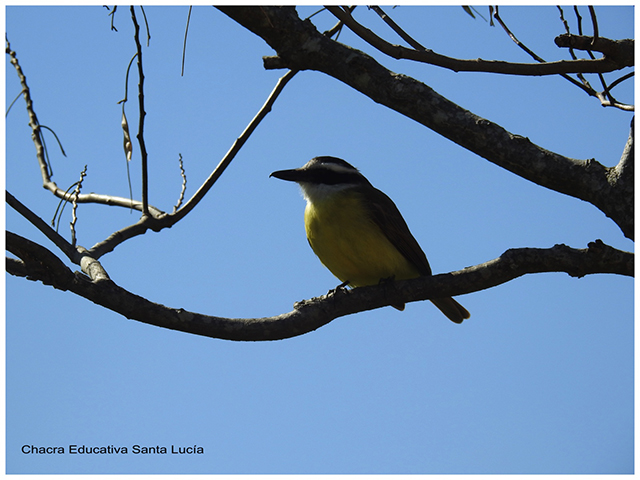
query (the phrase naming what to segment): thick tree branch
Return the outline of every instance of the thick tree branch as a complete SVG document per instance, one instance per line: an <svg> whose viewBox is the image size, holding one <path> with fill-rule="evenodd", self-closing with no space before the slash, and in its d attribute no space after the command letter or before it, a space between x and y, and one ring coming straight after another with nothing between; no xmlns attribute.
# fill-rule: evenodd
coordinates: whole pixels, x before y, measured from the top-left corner
<svg viewBox="0 0 640 480"><path fill-rule="evenodd" d="M562 156L544 149L524 137L510 133L503 128L464 109L442 96L426 85L410 77L392 72L364 53L321 35L309 21L301 21L292 7L219 7L221 11L262 38L279 54L264 60L267 68L285 67L301 70L316 70L331 76L380 103L416 121L495 164L539 185L590 202L613 220L628 238L633 238L633 197L609 181L613 168L606 167L594 160L578 160Z"/></svg>
<svg viewBox="0 0 640 480"><path fill-rule="evenodd" d="M292 312L270 317L245 319L216 317L163 306L129 292L107 278L91 279L80 273L73 273L52 253L43 247L16 235L7 233L7 249L23 260L23 265L12 259L6 266L9 273L28 277L70 291L131 319L161 327L214 338L242 341L259 341L289 338L313 331L339 317L396 303L408 302L469 293L497 286L526 274L546 272L565 272L572 276L581 277L588 274L609 273L633 276L633 254L617 250L598 241L592 243L585 249L574 249L561 244L548 249L530 248L511 249L492 261L455 272L399 282L347 290L339 289L321 297L296 303Z"/></svg>
<svg viewBox="0 0 640 480"><path fill-rule="evenodd" d="M24 276L28 279L40 281L47 285L50 285L62 290L67 290L73 281L73 274L57 256L47 249L38 244L11 232L6 231L6 249L21 259L22 264L17 263L15 259L6 259L12 261L7 263L7 271L12 274L17 275Z"/></svg>

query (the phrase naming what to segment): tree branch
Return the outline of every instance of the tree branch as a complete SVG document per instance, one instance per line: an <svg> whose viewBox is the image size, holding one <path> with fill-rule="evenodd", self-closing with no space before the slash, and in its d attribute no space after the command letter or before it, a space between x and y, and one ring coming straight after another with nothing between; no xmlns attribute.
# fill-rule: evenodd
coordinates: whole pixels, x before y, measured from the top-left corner
<svg viewBox="0 0 640 480"><path fill-rule="evenodd" d="M30 94L30 90L27 84L25 75L18 61L15 51L11 50L8 40L6 43L6 53L10 56L11 62L17 72L22 88L22 93L25 99L27 112L29 117L29 124L32 130L32 137L36 150L36 156L41 172L43 183L43 187L48 190L55 196L69 202L76 200L77 203L94 203L112 206L117 206L142 211L142 202L122 197L92 193L78 195L76 199L73 194L59 188L55 182L51 179L51 173L46 160L44 147L41 135L41 127L38 121L33 105L33 101ZM149 206L149 212L156 217L165 213L155 207Z"/></svg>
<svg viewBox="0 0 640 480"><path fill-rule="evenodd" d="M473 72L487 72L517 75L549 75L573 73L601 73L613 71L633 65L633 56L611 57L606 56L600 59L593 60L589 59L550 62L530 64L478 59L471 60L451 58L426 49L412 49L389 43L356 21L349 12L338 6L326 6L326 8L361 38L380 51L396 59L407 59L442 67L458 72L462 71Z"/></svg>
<svg viewBox="0 0 640 480"><path fill-rule="evenodd" d="M82 246L75 246L69 243L38 216L7 191L6 194L6 202L20 214L37 228L50 240L74 263L80 266L82 270L94 281L108 279L108 275L101 265L93 255ZM40 251L45 254L45 258L53 254L47 255L48 250L42 247ZM13 234L14 243L23 238ZM30 257L25 260L38 261L37 256ZM29 247L34 253L36 251L34 246ZM15 264L12 266L19 268Z"/></svg>
<svg viewBox="0 0 640 480"><path fill-rule="evenodd" d="M149 216L148 197L148 158L144 136L144 121L146 114L144 103L144 76L142 60L142 47L139 38L139 27L135 12L135 7L131 5L130 9L132 20L134 27L134 37L136 45L138 73L139 78L138 89L139 111L139 123L137 137L141 152L141 164L142 170L141 174L142 180L142 212L143 216Z"/></svg>
<svg viewBox="0 0 640 480"><path fill-rule="evenodd" d="M7 271L12 274L26 277L27 279L41 281L46 285L50 285L62 290L67 290L73 281L73 274L57 256L47 249L38 244L11 232L6 231L6 249L18 257L22 260L22 264L17 263L15 259L7 263Z"/></svg>
<svg viewBox="0 0 640 480"><path fill-rule="evenodd" d="M573 48L578 50L591 51L596 51L602 53L606 56L615 61L623 67L630 67L634 66L634 39L613 40L606 38L594 36L574 35L565 33L556 37L554 41L557 46L563 48Z"/></svg>
<svg viewBox="0 0 640 480"><path fill-rule="evenodd" d="M187 311L181 308L171 308L149 301L122 288L106 277L92 281L80 273L74 274L47 249L8 232L6 247L24 261L24 267L13 260L7 264L8 273L20 275L71 291L128 318L156 326L214 338L241 341L259 341L284 339L308 333L339 317L396 303L403 303L470 293L497 286L526 274L546 272L565 272L572 276L581 277L588 274L609 273L633 276L633 254L617 250L598 241L592 243L585 249L576 249L563 245L557 245L549 249L531 248L510 249L499 257L486 263L451 273L349 290L338 289L320 297L296 303L292 312L271 317L242 319L211 316Z"/></svg>
<svg viewBox="0 0 640 480"><path fill-rule="evenodd" d="M496 6L492 16L516 45L538 62L544 63L546 61L530 49L519 40L510 29L503 20L500 15L498 6ZM582 74L578 74L578 76L583 82L579 81L567 74L561 74L559 75L579 88L589 95L596 97L597 93L585 80ZM574 54L572 49L570 49L570 54L574 61L578 59ZM564 20L562 9L560 7L561 18ZM568 25L565 20L565 25Z"/></svg>
<svg viewBox="0 0 640 480"><path fill-rule="evenodd" d="M174 213L167 216L174 223L184 217L195 207L211 188L222 174L261 122L271 110L276 100L286 85L295 75L297 71L291 70L281 77L265 102L261 108L238 138L236 140L208 178L188 201Z"/></svg>
<svg viewBox="0 0 640 480"><path fill-rule="evenodd" d="M172 213L154 217L143 217L136 223L115 232L106 239L93 246L88 252L96 259L113 250L120 244L129 239L145 233L150 229L156 232L171 227L187 215L200 201L213 186L261 122L271 110L276 100L286 85L295 75L297 71L289 71L279 79L276 85L264 104L242 133L234 142L231 147L207 179L187 202Z"/></svg>
<svg viewBox="0 0 640 480"><path fill-rule="evenodd" d="M10 206L37 228L50 240L73 262L79 263L76 249L59 234L49 225L31 210L22 203L10 193L6 190L5 194L6 198L6 203Z"/></svg>
<svg viewBox="0 0 640 480"><path fill-rule="evenodd" d="M265 40L278 54L277 58L265 58L265 68L285 67L301 70L316 70L331 76L380 103L416 121L495 164L539 185L592 203L615 222L627 238L633 238L634 229L633 224L633 198L608 181L612 170L593 160L577 160L548 151L533 143L529 139L509 132L503 128L464 109L437 93L425 84L407 76L391 72L365 53L332 40L320 34L310 21L301 21L292 7L218 7L221 11Z"/></svg>
<svg viewBox="0 0 640 480"><path fill-rule="evenodd" d="M49 190L56 196L66 201L78 203L97 203L124 207L138 210L144 213L137 222L111 234L108 238L95 244L86 254L97 260L103 255L112 251L120 244L129 239L145 233L149 230L157 231L171 227L183 218L197 205L219 178L261 122L271 110L276 100L286 85L295 75L297 71L290 71L280 78L264 104L204 183L186 203L169 215L144 201L147 181L143 180L143 202L120 197L92 193L86 194L69 193L60 189L52 180L45 160L44 149L41 139L40 128L33 106L29 88L26 82L26 78L18 62L17 57L7 41L6 50L19 76L27 106L33 140L36 147L36 156L42 172L43 186ZM142 84L144 77L141 64L141 48L137 32L140 28L135 21L135 13L132 8L132 14L136 28L136 43L138 50L137 56L139 63L140 88L139 93L141 119L138 136L143 158L143 179L146 179L146 151L143 138L143 128L144 106ZM30 219L37 226L43 221L33 213ZM68 257L73 260L73 256Z"/></svg>

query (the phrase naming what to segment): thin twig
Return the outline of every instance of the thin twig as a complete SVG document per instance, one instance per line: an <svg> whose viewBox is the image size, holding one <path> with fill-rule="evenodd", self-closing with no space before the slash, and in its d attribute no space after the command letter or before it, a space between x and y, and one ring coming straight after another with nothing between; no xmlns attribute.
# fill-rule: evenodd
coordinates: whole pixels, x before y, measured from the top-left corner
<svg viewBox="0 0 640 480"><path fill-rule="evenodd" d="M393 29L402 39L406 41L409 45L418 50L428 50L409 35L394 21L378 6L371 6L370 8L381 17L383 21Z"/></svg>
<svg viewBox="0 0 640 480"><path fill-rule="evenodd" d="M45 125L40 124L39 126L41 129L45 129L51 132L54 136L58 144L62 154L66 157L67 156L65 152L61 142L54 130Z"/></svg>
<svg viewBox="0 0 640 480"><path fill-rule="evenodd" d="M634 77L634 72L631 72L617 79L610 84L607 89L607 93L616 86L622 82L630 78Z"/></svg>
<svg viewBox="0 0 640 480"><path fill-rule="evenodd" d="M18 94L10 104L7 109L5 115L6 118L15 102L19 99L22 94L22 91L18 93Z"/></svg>
<svg viewBox="0 0 640 480"><path fill-rule="evenodd" d="M186 173L184 168L183 159L180 153L178 159L182 180L182 185L180 194L177 202L173 209L174 214L182 204L185 195L187 184L187 180Z"/></svg>
<svg viewBox="0 0 640 480"><path fill-rule="evenodd" d="M186 55L186 50L188 31L190 23L190 19L192 10L192 6L190 6L188 12L188 16L186 25L185 30L183 45L182 60L181 72L181 76L185 75L184 74L185 59Z"/></svg>
<svg viewBox="0 0 640 480"><path fill-rule="evenodd" d="M494 17L498 23L512 40L519 47L537 61L542 63L546 62L543 58L539 56L522 43L511 31L499 15L499 9L496 5L494 12ZM586 86L573 78L566 74L559 74L564 78L573 84L584 90L584 91L590 95L594 95L595 91L590 86Z"/></svg>
<svg viewBox="0 0 640 480"><path fill-rule="evenodd" d="M599 36L599 32L596 14L595 12L595 8L591 5L588 6L592 22L593 28L593 36L592 45L596 45L595 44Z"/></svg>
<svg viewBox="0 0 640 480"><path fill-rule="evenodd" d="M306 16L305 20L309 20L326 9L327 8L323 7L313 13L307 17Z"/></svg>
<svg viewBox="0 0 640 480"><path fill-rule="evenodd" d="M151 35L150 34L149 24L148 23L145 10L144 11L144 6L141 5L140 8L142 12L144 20L147 33L147 39L146 46L149 47Z"/></svg>
<svg viewBox="0 0 640 480"><path fill-rule="evenodd" d="M278 81L276 85L263 106L242 133L235 141L229 150L203 184L183 206L174 213L168 216L173 218L174 223L181 219L193 209L210 189L235 157L245 143L262 120L271 110L274 103L286 85L295 75L298 71L290 70L282 77Z"/></svg>
<svg viewBox="0 0 640 480"><path fill-rule="evenodd" d="M125 81L125 95L123 99L118 102L118 104L122 104L122 117L123 139L123 143L126 160L126 167L128 184L130 195L130 199L133 201L132 187L129 163L132 157L133 149L129 131L127 117L126 119L125 105L128 100L128 83L130 70L133 62L138 55L137 51L131 59L126 70Z"/></svg>
<svg viewBox="0 0 640 480"><path fill-rule="evenodd" d="M344 24L341 20L337 20L339 21L331 28L322 34L330 38L336 35L335 40L338 40ZM347 11L351 13L356 7L355 5L353 6L347 7ZM324 6L323 8L309 17L308 18L326 9Z"/></svg>
<svg viewBox="0 0 640 480"><path fill-rule="evenodd" d="M148 177L147 152L144 137L144 121L146 114L144 104L144 75L142 63L142 47L140 43L139 34L140 29L137 20L135 12L135 8L131 5L130 9L135 31L134 34L135 44L136 42L138 72L139 76L138 90L139 108L139 124L137 137L141 152L142 178L142 213L145 217L149 215L148 198Z"/></svg>
<svg viewBox="0 0 640 480"><path fill-rule="evenodd" d="M62 215L65 207L69 200L66 197L68 193L72 189L76 186L78 182L75 182L69 186L65 192L65 198L61 198L59 201L50 224L58 231ZM71 198L71 196L68 197Z"/></svg>
<svg viewBox="0 0 640 480"><path fill-rule="evenodd" d="M117 5L115 6L114 6L112 10L111 9L108 15L111 17L111 30L116 32L118 31L116 27L114 26L114 22L115 14L117 9ZM105 5L105 8L109 9L109 7Z"/></svg>
<svg viewBox="0 0 640 480"><path fill-rule="evenodd" d="M80 193L82 186L83 181L86 175L87 169L87 165L85 165L80 175L80 181L76 182L76 186L75 191L73 195L72 208L72 219L70 223L71 233L71 243L74 248L76 247L76 231L75 227L77 220L77 198Z"/></svg>

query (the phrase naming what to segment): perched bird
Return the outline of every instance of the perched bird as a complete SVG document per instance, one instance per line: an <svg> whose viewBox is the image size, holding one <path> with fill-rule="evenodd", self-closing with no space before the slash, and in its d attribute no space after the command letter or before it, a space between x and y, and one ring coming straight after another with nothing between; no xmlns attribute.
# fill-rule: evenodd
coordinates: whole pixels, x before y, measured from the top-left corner
<svg viewBox="0 0 640 480"><path fill-rule="evenodd" d="M273 172L270 176L298 183L307 203L304 216L307 238L311 247L320 260L343 284L355 287L378 284L386 279L405 280L433 274L425 255L396 206L390 198L371 184L354 166L339 158L322 156L313 158L301 168ZM452 298L440 298L431 300L452 322L459 323L470 316L469 312ZM404 310L404 303L392 305L399 310Z"/></svg>

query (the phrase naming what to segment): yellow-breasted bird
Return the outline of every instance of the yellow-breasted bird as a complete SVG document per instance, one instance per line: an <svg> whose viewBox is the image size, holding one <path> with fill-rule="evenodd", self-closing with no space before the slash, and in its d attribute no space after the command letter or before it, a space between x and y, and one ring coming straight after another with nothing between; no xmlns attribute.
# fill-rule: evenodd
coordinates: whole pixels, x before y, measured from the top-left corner
<svg viewBox="0 0 640 480"><path fill-rule="evenodd" d="M273 172L270 176L298 183L307 203L304 216L307 238L311 247L322 263L342 282L353 287L375 285L386 279L404 280L432 274L427 258L412 234L397 207L389 197L374 187L355 167L343 160L335 157L322 156L313 158L301 168ZM469 312L452 298L440 298L431 300L452 322L459 323L470 316ZM404 304L395 304L395 309L404 310Z"/></svg>

